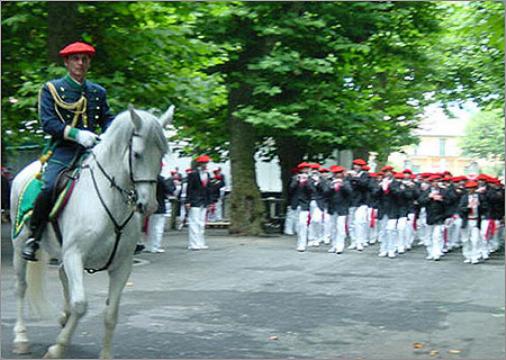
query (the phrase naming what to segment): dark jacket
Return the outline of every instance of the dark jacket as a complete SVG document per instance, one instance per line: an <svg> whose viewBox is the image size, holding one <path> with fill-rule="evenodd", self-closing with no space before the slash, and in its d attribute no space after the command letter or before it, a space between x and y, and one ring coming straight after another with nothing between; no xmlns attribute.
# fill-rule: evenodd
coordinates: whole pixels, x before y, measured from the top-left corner
<svg viewBox="0 0 506 360"><path fill-rule="evenodd" d="M484 199L483 214L486 219L500 220L504 217L505 203L505 196L504 189L496 189L489 187L482 198Z"/></svg>
<svg viewBox="0 0 506 360"><path fill-rule="evenodd" d="M447 216L447 208L453 199L451 192L447 189L440 189L439 191L442 196L442 201L437 201L429 198L430 193L431 195L432 188L429 188L421 194L418 200L421 206L426 208L426 221L428 225L442 225Z"/></svg>
<svg viewBox="0 0 506 360"><path fill-rule="evenodd" d="M190 173L187 178L187 186L186 203L190 204L191 207L206 207L211 204L211 177L208 172L207 175L208 177L207 184L204 185L201 180L199 171L197 170Z"/></svg>
<svg viewBox="0 0 506 360"><path fill-rule="evenodd" d="M309 181L309 185L311 189L311 200L315 200L318 206L322 211L328 208L328 203L327 194L329 190L329 185L327 180L320 178L321 179L317 182L310 178Z"/></svg>
<svg viewBox="0 0 506 360"><path fill-rule="evenodd" d="M166 209L165 200L171 193L170 189L166 181L163 177L159 175L157 179L156 193L156 197L158 205L158 207L155 213L158 214L162 214L166 213Z"/></svg>
<svg viewBox="0 0 506 360"><path fill-rule="evenodd" d="M54 86L60 98L67 103L72 103L78 101L83 94L87 101L87 124L85 124L82 117L80 117L75 127L79 129L85 129L94 132L97 126L101 127L102 131L105 131L114 118L111 112L107 101L106 90L99 85L86 80L82 86L78 85L68 75L62 78L50 81ZM68 165L85 150L78 142L64 139L64 130L66 125L71 125L73 118L73 114L71 111L58 107L58 113L55 109L55 102L50 92L47 84L45 84L39 94L39 115L43 131L51 136L53 142L58 141L58 144L54 150L50 162L59 162Z"/></svg>
<svg viewBox="0 0 506 360"><path fill-rule="evenodd" d="M462 228L463 228L467 227L469 218L469 210L468 206L469 200L469 195L470 194L466 193L460 198L459 207L459 214L462 219ZM476 215L477 221L477 227L480 228L481 224L480 218L481 220L482 212L483 208L482 207L484 199L484 196L480 194L478 198L479 200L478 210Z"/></svg>
<svg viewBox="0 0 506 360"><path fill-rule="evenodd" d="M312 188L309 183L309 180L303 183L300 182L297 177L293 177L291 182L289 188L292 198L292 205L296 204L295 208L300 207L302 211L308 211L312 192Z"/></svg>
<svg viewBox="0 0 506 360"><path fill-rule="evenodd" d="M351 207L358 207L363 205L367 205L367 201L368 197L370 176L367 172L362 172L359 177L350 177L348 178L352 187L353 191L351 202Z"/></svg>
<svg viewBox="0 0 506 360"><path fill-rule="evenodd" d="M330 215L336 214L340 216L348 215L349 207L351 200L351 195L353 191L351 185L348 180L344 180L340 187L336 191L336 187L331 183L329 184L328 191L328 198L329 200L328 211Z"/></svg>
<svg viewBox="0 0 506 360"><path fill-rule="evenodd" d="M386 216L390 219L399 219L399 204L400 192L399 181L393 180L390 184L388 189L385 191L380 183L376 189L375 187L373 194L379 197L378 218L381 219Z"/></svg>

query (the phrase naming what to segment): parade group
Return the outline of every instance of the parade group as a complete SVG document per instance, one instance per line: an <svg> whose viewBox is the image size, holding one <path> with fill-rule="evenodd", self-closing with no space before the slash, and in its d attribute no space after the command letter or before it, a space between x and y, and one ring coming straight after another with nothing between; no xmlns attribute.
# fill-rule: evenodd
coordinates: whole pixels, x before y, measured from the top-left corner
<svg viewBox="0 0 506 360"><path fill-rule="evenodd" d="M342 254L349 240L348 250L364 251L364 247L380 242L379 257L394 258L409 251L414 245L425 245L427 252L427 260L439 261L447 252L461 248L465 263L475 264L488 259L490 254L502 247L504 242L504 186L499 179L485 174L465 176L454 176L448 171L441 173L413 173L409 168L397 173L392 166L386 165L378 172L369 172L370 168L363 159L354 159L351 171L347 171L344 167L335 165L325 168L319 164L303 162L296 167L288 189L288 206L284 230L285 234L297 235L296 251L303 252L309 247L315 247L324 244L330 245L329 253Z"/></svg>

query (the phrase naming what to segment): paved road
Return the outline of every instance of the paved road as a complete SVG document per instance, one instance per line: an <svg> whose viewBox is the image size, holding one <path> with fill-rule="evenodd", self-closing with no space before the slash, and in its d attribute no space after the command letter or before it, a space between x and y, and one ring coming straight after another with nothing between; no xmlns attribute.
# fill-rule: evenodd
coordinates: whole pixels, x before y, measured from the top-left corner
<svg viewBox="0 0 506 360"><path fill-rule="evenodd" d="M349 251L341 255L327 254L324 247L304 253L294 252L295 238L280 236L260 238L230 237L223 231L215 230L208 235L210 250L198 252L186 251L186 233L170 232L164 238L166 254L141 254L124 293L113 349L115 358L293 358L376 359L505 359L504 296L504 254L498 254L485 264L475 265L463 264L461 254L451 253L438 263L425 261L423 248L418 248L397 259L377 258L377 247L369 248L363 253ZM106 274L86 275L89 311L77 329L73 343L66 353L67 358L97 358L103 334L101 314L106 296ZM12 329L15 319L10 241L2 236L1 298L2 320L2 358L15 358L11 351ZM55 320L33 321L29 322L29 336L32 343L32 354L17 358L40 358L55 339L59 329ZM56 267L50 267L51 297L58 305L61 301ZM421 349L414 349L414 343L420 343Z"/></svg>

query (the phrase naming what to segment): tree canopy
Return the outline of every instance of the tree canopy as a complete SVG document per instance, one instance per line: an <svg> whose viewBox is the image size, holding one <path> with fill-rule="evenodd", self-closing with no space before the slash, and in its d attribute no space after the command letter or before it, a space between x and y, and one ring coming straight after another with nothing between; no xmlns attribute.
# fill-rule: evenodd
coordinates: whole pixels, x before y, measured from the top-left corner
<svg viewBox="0 0 506 360"><path fill-rule="evenodd" d="M491 110L479 112L472 117L466 126L465 131L465 135L462 139L460 145L465 155L475 158L481 158L485 159L490 157L504 160L504 142L505 138L504 131L504 114L502 109Z"/></svg>

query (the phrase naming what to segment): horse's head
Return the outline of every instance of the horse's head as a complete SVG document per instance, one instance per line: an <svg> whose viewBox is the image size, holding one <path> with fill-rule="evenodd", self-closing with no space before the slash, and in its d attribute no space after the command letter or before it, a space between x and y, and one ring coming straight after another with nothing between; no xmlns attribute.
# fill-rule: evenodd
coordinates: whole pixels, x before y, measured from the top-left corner
<svg viewBox="0 0 506 360"><path fill-rule="evenodd" d="M168 145L162 129L171 122L174 111L174 106L170 106L169 108L159 119L146 111L134 110L132 106L129 106L130 119L133 124L134 128L129 144L129 151L126 159L131 181L132 181L135 189L135 205L138 212L148 215L157 210L156 191L157 178L160 174L163 155L168 151Z"/></svg>

